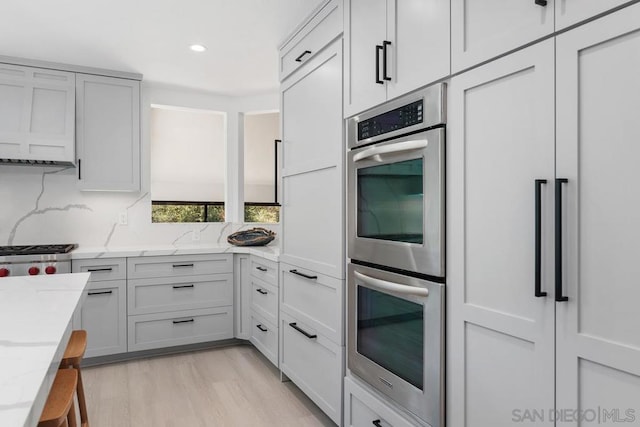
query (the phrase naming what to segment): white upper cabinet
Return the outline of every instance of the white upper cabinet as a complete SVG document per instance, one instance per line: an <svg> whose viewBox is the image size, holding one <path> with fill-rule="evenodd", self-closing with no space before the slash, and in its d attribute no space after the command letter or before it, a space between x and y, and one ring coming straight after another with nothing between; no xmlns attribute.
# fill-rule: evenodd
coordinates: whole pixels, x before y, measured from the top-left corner
<svg viewBox="0 0 640 427"><path fill-rule="evenodd" d="M74 162L75 78L74 73L5 64L0 64L0 159L17 159L21 160L65 162L70 164Z"/></svg>
<svg viewBox="0 0 640 427"><path fill-rule="evenodd" d="M351 116L383 102L443 78L449 75L449 0L345 0L345 48L344 109L345 117Z"/></svg>
<svg viewBox="0 0 640 427"><path fill-rule="evenodd" d="M550 34L554 31L554 2L559 0L497 0L465 1L453 0L451 4L451 52L452 72L456 73L479 63L490 59ZM579 3L583 0L572 0Z"/></svg>
<svg viewBox="0 0 640 427"><path fill-rule="evenodd" d="M556 29L560 30L596 15L607 11L627 3L633 3L628 0L555 0L555 15Z"/></svg>
<svg viewBox="0 0 640 427"><path fill-rule="evenodd" d="M140 190L140 82L135 80L79 74L76 77L77 113L77 164L80 190L136 191Z"/></svg>

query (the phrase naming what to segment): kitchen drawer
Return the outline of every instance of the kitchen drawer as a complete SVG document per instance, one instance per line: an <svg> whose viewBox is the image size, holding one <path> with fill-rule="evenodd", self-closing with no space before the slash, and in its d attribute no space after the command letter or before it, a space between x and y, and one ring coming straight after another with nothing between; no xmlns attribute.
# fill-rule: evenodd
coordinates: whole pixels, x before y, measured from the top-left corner
<svg viewBox="0 0 640 427"><path fill-rule="evenodd" d="M251 274L252 276L260 279L269 284L278 287L278 263L259 257L252 255L251 258Z"/></svg>
<svg viewBox="0 0 640 427"><path fill-rule="evenodd" d="M123 280L127 278L126 262L126 258L106 258L104 259L92 259L72 260L72 272L76 273L83 272L91 272L90 282L91 281Z"/></svg>
<svg viewBox="0 0 640 427"><path fill-rule="evenodd" d="M73 329L83 329L87 331L87 344L85 357L92 357L123 353L127 352L127 334L126 293L127 284L125 280L116 280L100 282L90 282L84 292L86 298L80 307L75 311Z"/></svg>
<svg viewBox="0 0 640 427"><path fill-rule="evenodd" d="M250 342L268 359L278 368L278 330L276 326L266 321L261 317L255 313L252 313L251 318L251 331Z"/></svg>
<svg viewBox="0 0 640 427"><path fill-rule="evenodd" d="M129 280L128 287L128 307L130 315L145 314L151 313L226 306L233 305L233 273L223 274L161 278L141 279Z"/></svg>
<svg viewBox="0 0 640 427"><path fill-rule="evenodd" d="M343 293L344 281L281 262L281 282L280 293L281 309L311 325L322 334L336 343L342 345L344 341L343 326Z"/></svg>
<svg viewBox="0 0 640 427"><path fill-rule="evenodd" d="M344 427L371 427L372 425L377 425L384 427L409 427L417 425L405 418L377 397L371 394L352 379L348 377L344 380L345 412ZM379 421L375 424L374 421Z"/></svg>
<svg viewBox="0 0 640 427"><path fill-rule="evenodd" d="M343 24L342 1L334 0L327 4L300 29L280 50L280 81L284 79L303 64L319 52L343 31Z"/></svg>
<svg viewBox="0 0 640 427"><path fill-rule="evenodd" d="M251 297L251 309L258 313L268 321L274 324L278 324L278 288L270 285L263 281L252 276L251 281L252 288Z"/></svg>
<svg viewBox="0 0 640 427"><path fill-rule="evenodd" d="M342 399L343 357L344 347L338 345L301 320L282 312L280 325L282 342L280 355L281 370L288 377L330 417L336 424L341 425ZM294 326L302 330L297 330Z"/></svg>
<svg viewBox="0 0 640 427"><path fill-rule="evenodd" d="M159 278L193 275L202 275L222 273L233 273L233 267L232 254L207 254L203 255L185 255L146 257L128 258L128 278L131 279L161 277Z"/></svg>
<svg viewBox="0 0 640 427"><path fill-rule="evenodd" d="M179 312L148 314L128 317L128 351L134 351L143 350L227 339L233 338L233 306L194 310L187 310Z"/></svg>

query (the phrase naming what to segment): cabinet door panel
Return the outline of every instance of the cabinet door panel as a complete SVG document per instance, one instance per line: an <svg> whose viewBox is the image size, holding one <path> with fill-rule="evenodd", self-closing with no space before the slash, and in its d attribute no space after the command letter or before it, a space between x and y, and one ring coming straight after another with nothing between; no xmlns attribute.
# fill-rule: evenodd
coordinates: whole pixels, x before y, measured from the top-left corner
<svg viewBox="0 0 640 427"><path fill-rule="evenodd" d="M89 284L85 301L78 313L78 322L79 328L87 330L87 348L85 357L101 356L127 352L126 319L126 280L121 280L103 282L93 282Z"/></svg>
<svg viewBox="0 0 640 427"><path fill-rule="evenodd" d="M554 383L554 304L551 290L552 266L552 182L554 174L554 76L553 41L549 40L454 78L450 84L447 195L449 217L447 225L448 345L448 416L452 425L481 426L511 426L511 410L517 408L552 408ZM537 178L550 180L542 192L543 233L542 286L548 297L534 297L534 271L535 225L534 182ZM510 408L506 412L495 408Z"/></svg>
<svg viewBox="0 0 640 427"><path fill-rule="evenodd" d="M342 171L337 166L320 170L286 177L283 181L284 200L282 249L281 260L295 265L342 279L344 275L343 224L343 188Z"/></svg>
<svg viewBox="0 0 640 427"><path fill-rule="evenodd" d="M556 30L562 29L594 16L625 4L633 3L632 1L626 0L555 0L555 10Z"/></svg>
<svg viewBox="0 0 640 427"><path fill-rule="evenodd" d="M389 100L450 75L450 0L388 0L388 38L392 43L390 47L390 75L392 80L388 82L387 96Z"/></svg>
<svg viewBox="0 0 640 427"><path fill-rule="evenodd" d="M342 59L340 43L336 43L308 62L286 81L282 88L283 135L282 139L283 149L283 176L339 164L342 156L342 105L341 101Z"/></svg>
<svg viewBox="0 0 640 427"><path fill-rule="evenodd" d="M84 190L138 191L140 187L140 85L138 81L78 74L77 79L78 119L77 123L78 159L81 161L79 187Z"/></svg>
<svg viewBox="0 0 640 427"><path fill-rule="evenodd" d="M451 12L452 72L458 72L471 66L499 55L554 32L554 0L548 0L547 6L539 6L532 0L485 0L481 1L467 0L451 1Z"/></svg>
<svg viewBox="0 0 640 427"><path fill-rule="evenodd" d="M637 408L637 398L640 394L640 340L637 327L640 323L640 313L637 308L640 290L636 284L640 271L637 260L640 231L637 222L640 200L636 186L640 179L637 161L640 156L640 146L636 143L640 138L640 103L637 98L640 91L640 3L560 35L557 40L557 177L569 179L564 189L563 206L563 291L569 300L557 304L557 335L558 407L588 409Z"/></svg>
<svg viewBox="0 0 640 427"><path fill-rule="evenodd" d="M385 101L387 97L386 84L376 84L377 77L382 80L382 54L377 52L376 45L381 46L387 35L386 27L387 5L387 0L346 0L345 5L345 44L344 111L345 117L351 116ZM380 65L379 75L376 77L376 64L377 60Z"/></svg>

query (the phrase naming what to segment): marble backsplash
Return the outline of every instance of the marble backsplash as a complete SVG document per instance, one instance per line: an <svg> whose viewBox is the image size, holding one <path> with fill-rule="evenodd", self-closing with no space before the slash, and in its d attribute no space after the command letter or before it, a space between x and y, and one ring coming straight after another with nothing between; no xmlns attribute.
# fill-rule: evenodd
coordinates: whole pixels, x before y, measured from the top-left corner
<svg viewBox="0 0 640 427"><path fill-rule="evenodd" d="M225 238L231 233L256 226L252 223L216 223L160 224L151 222L151 201L149 193L80 192L76 186L76 170L72 168L0 165L0 245L15 245L57 243L77 243L82 246L108 247L119 247L149 245L174 245L213 244L228 245ZM118 224L118 216L127 212L127 225ZM280 234L280 225L261 225L265 227ZM277 246L279 242L278 236L269 246ZM199 235L199 240L193 239Z"/></svg>

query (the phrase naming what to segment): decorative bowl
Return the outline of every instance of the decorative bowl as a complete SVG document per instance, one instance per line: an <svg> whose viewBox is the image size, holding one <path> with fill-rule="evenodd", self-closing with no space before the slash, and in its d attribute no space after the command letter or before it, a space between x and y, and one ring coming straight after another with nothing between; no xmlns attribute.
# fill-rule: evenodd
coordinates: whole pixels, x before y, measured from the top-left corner
<svg viewBox="0 0 640 427"><path fill-rule="evenodd" d="M228 236L227 241L231 244L237 246L265 246L273 240L275 239L275 232L260 227L256 227L249 230L239 231Z"/></svg>

